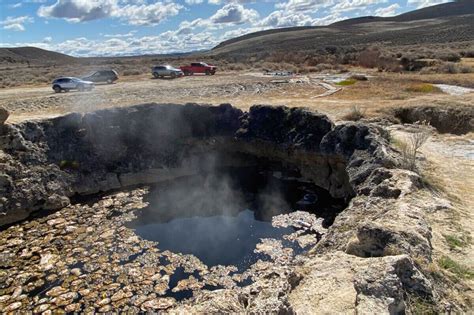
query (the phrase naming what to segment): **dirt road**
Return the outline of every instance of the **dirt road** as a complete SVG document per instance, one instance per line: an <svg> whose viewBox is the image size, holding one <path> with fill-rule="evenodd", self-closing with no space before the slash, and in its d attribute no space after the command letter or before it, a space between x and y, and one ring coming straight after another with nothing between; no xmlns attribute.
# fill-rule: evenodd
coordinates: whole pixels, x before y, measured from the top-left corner
<svg viewBox="0 0 474 315"><path fill-rule="evenodd" d="M10 122L60 115L70 112L85 112L103 108L133 105L152 102L161 103L185 103L189 102L214 104L229 103L239 108L246 109L255 104L286 105L292 107L305 106L325 113L334 119L339 119L349 112L353 106L358 106L369 116L379 116L386 108L410 105L443 105L448 103L473 104L474 93L457 96L440 93L408 93L406 88L411 82L406 77L390 74L371 73L369 80L349 86L340 87L330 82L324 82L324 77L334 78L335 74L313 74L290 77L281 77L265 76L260 73L244 72L226 72L211 76L198 75L176 79L153 79L148 76L126 77L112 85L97 85L93 91L87 92L72 91L68 93L55 94L49 86L0 89L0 105L11 111ZM337 93L333 93L324 86L329 84Z"/></svg>
<svg viewBox="0 0 474 315"><path fill-rule="evenodd" d="M118 82L112 85L97 85L93 91L87 92L74 91L57 94L52 91L51 87L18 88L0 90L0 105L8 109L12 114L10 121L20 120L25 118L49 116L71 112L81 112L110 107L131 105L150 102L163 103L183 103L190 102L218 104L228 102L235 104L238 96L238 105L260 103L265 102L270 95L273 97L303 94L307 97L324 93L325 89L310 81L288 80L284 81L269 77L263 77L250 74L221 74L213 76L198 76L186 77L174 80L143 78L136 81L130 81Z"/></svg>

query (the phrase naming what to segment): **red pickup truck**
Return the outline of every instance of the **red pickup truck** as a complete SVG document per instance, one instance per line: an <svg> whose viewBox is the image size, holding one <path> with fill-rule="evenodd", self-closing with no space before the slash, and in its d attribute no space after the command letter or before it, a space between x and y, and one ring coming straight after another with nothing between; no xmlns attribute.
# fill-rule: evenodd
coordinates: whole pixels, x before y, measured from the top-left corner
<svg viewBox="0 0 474 315"><path fill-rule="evenodd" d="M192 75L196 73L204 73L207 75L213 75L216 73L217 67L212 65L209 65L203 62L200 62L196 63L191 63L191 65L186 66L182 66L179 68L183 71L184 75Z"/></svg>

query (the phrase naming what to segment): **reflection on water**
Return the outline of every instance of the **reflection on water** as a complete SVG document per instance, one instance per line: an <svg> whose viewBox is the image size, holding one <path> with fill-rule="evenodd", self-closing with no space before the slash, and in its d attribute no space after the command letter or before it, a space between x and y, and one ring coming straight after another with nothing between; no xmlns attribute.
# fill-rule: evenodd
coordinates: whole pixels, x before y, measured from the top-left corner
<svg viewBox="0 0 474 315"><path fill-rule="evenodd" d="M159 242L158 247L162 250L170 250L177 253L192 254L209 266L220 265L235 265L241 270L246 269L259 258L253 252L257 244L261 238L275 238L280 239L283 235L291 233L292 229L273 228L270 222L256 220L253 210L243 210L235 216L223 215L204 217L177 218L165 223L154 223L142 225L136 228L137 234L146 239Z"/></svg>
<svg viewBox="0 0 474 315"><path fill-rule="evenodd" d="M293 229L274 228L271 224L272 216L297 210L305 210L323 215L328 214L327 219L329 225L337 212L334 207L342 209L325 191L313 185L294 180L283 180L275 178L271 172L262 172L255 168L234 168L219 172L184 178L156 186L147 197L148 207L139 211L137 219L129 223L129 227L134 228L139 236L148 240L156 241L160 250L169 250L175 253L191 254L197 257L208 266L223 265L233 265L243 271L259 259L268 259L265 255L253 253L261 238L273 238L281 240L283 235L293 233Z"/></svg>

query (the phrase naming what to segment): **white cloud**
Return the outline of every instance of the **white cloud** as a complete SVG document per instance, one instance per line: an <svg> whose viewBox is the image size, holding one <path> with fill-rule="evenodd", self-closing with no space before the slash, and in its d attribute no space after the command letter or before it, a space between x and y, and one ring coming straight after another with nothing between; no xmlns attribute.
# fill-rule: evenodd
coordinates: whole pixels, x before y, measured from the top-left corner
<svg viewBox="0 0 474 315"><path fill-rule="evenodd" d="M407 3L409 5L413 5L417 7L417 8L421 8L438 4L446 3L452 1L450 0L408 0Z"/></svg>
<svg viewBox="0 0 474 315"><path fill-rule="evenodd" d="M5 19L6 20L0 21L0 25L2 25L4 30L19 31L25 31L25 24L32 23L35 21L32 17L28 16L10 17L10 16Z"/></svg>
<svg viewBox="0 0 474 315"><path fill-rule="evenodd" d="M387 0L342 0L344 1L340 1L334 6L331 9L332 12L338 12L356 10L360 9L364 9L369 6L372 5L376 4L385 3L389 1Z"/></svg>
<svg viewBox="0 0 474 315"><path fill-rule="evenodd" d="M278 3L275 8L281 9L286 11L299 12L317 12L320 8L324 7L328 7L336 2L336 0L289 0L284 3Z"/></svg>
<svg viewBox="0 0 474 315"><path fill-rule="evenodd" d="M400 7L400 5L396 3L386 7L377 9L375 12L375 15L378 16L385 17L392 16L396 15L397 11Z"/></svg>
<svg viewBox="0 0 474 315"><path fill-rule="evenodd" d="M130 25L154 25L158 24L164 20L168 17L177 15L183 7L180 4L170 3L157 2L153 4L131 5L127 5L118 9L113 12L112 16L115 16L127 21Z"/></svg>
<svg viewBox="0 0 474 315"><path fill-rule="evenodd" d="M9 5L8 7L11 8L18 8L22 6L22 3L21 2L17 2L19 3Z"/></svg>
<svg viewBox="0 0 474 315"><path fill-rule="evenodd" d="M110 17L118 18L132 25L154 25L158 24L170 16L173 16L179 13L183 6L167 0L164 2L157 2L150 4L138 1L133 1L134 4L128 4L127 0L58 0L55 4L48 6L41 6L38 11L39 16L47 18L61 18L71 22L81 22L95 20Z"/></svg>
<svg viewBox="0 0 474 315"><path fill-rule="evenodd" d="M252 9L245 9L242 5L234 3L230 3L225 5L220 9L212 16L208 19L213 23L218 24L241 24L247 22L252 22L256 21L259 17L258 12Z"/></svg>
<svg viewBox="0 0 474 315"><path fill-rule="evenodd" d="M188 4L192 5L196 4L200 4L203 3L204 0L185 0L185 3Z"/></svg>
<svg viewBox="0 0 474 315"><path fill-rule="evenodd" d="M137 31L134 30L124 34L104 34L103 36L107 38L119 38L130 37L134 36L134 35Z"/></svg>
<svg viewBox="0 0 474 315"><path fill-rule="evenodd" d="M273 12L266 17L258 23L259 26L272 28L276 28L298 26L308 26L313 24L315 20L311 17L302 13L289 12L278 10Z"/></svg>
<svg viewBox="0 0 474 315"><path fill-rule="evenodd" d="M117 0L58 0L55 4L48 6L41 6L38 10L38 15L47 18L51 17L56 18L62 18L72 22L80 22L99 19L110 16L113 11L117 9Z"/></svg>

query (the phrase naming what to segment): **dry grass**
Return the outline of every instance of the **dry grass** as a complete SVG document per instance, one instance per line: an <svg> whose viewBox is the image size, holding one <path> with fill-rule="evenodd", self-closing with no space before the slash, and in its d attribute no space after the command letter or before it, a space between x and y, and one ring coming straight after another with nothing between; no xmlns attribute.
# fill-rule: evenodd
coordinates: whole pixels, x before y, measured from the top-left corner
<svg viewBox="0 0 474 315"><path fill-rule="evenodd" d="M365 116L365 110L356 105L353 105L348 113L341 117L344 120L354 121L358 121L364 118Z"/></svg>
<svg viewBox="0 0 474 315"><path fill-rule="evenodd" d="M437 93L441 92L441 90L435 86L431 84L427 83L413 83L408 87L407 86L406 91L410 92L419 93Z"/></svg>

